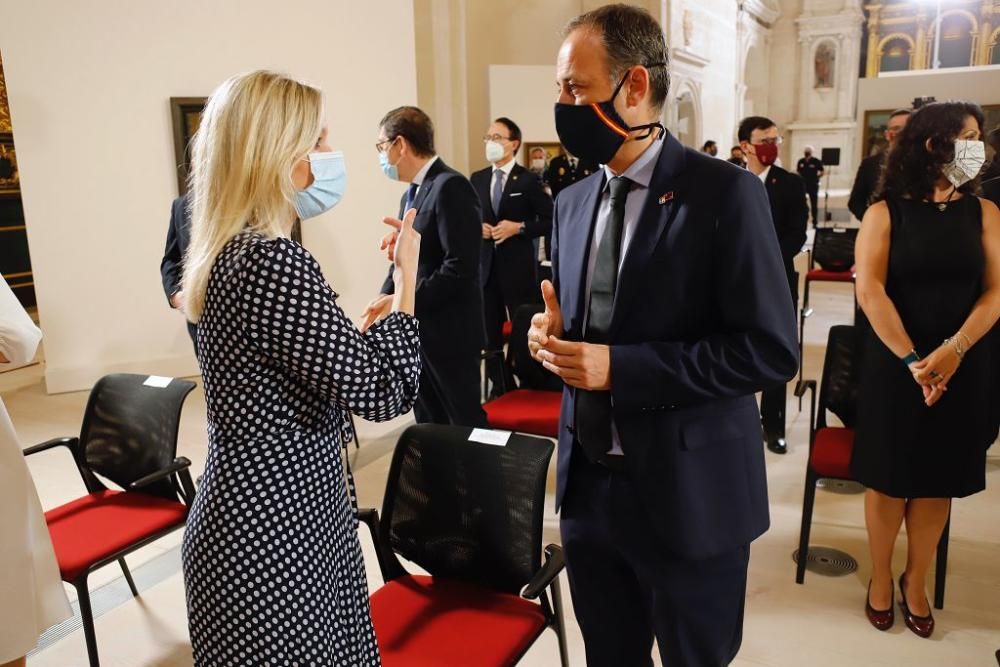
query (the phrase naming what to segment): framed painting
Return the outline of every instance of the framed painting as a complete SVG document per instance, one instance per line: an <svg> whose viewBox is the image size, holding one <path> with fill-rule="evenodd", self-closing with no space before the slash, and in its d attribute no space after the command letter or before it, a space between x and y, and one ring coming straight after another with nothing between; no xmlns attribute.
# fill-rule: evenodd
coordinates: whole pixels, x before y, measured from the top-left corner
<svg viewBox="0 0 1000 667"><path fill-rule="evenodd" d="M190 162L190 142L198 128L207 97L171 97L170 102L175 154L175 160L179 195L186 193Z"/></svg>
<svg viewBox="0 0 1000 667"><path fill-rule="evenodd" d="M863 131L863 140L861 158L867 157L883 150L887 144L884 133L888 125L889 116L896 109L890 109L886 110L867 110L865 113L865 121Z"/></svg>
<svg viewBox="0 0 1000 667"><path fill-rule="evenodd" d="M20 185L18 168L15 148L12 135L9 133L4 133L0 135L0 196L18 196L20 193Z"/></svg>
<svg viewBox="0 0 1000 667"><path fill-rule="evenodd" d="M523 164L530 164L531 157L531 153L537 149L543 150L546 155L546 164L563 153L562 145L557 142L529 142L523 144Z"/></svg>

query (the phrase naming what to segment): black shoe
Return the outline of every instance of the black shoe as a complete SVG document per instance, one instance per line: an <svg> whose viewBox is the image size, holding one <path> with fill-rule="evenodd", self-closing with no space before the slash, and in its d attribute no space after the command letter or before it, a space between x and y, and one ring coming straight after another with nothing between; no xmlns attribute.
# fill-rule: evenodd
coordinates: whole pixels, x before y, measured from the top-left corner
<svg viewBox="0 0 1000 667"><path fill-rule="evenodd" d="M787 445L784 438L774 438L767 441L767 449L774 453L783 455L787 453Z"/></svg>

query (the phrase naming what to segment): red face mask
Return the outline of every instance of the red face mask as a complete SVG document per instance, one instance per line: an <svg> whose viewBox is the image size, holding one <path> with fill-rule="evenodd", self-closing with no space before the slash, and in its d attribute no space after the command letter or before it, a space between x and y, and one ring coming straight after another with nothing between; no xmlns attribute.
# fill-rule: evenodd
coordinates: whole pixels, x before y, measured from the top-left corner
<svg viewBox="0 0 1000 667"><path fill-rule="evenodd" d="M779 148L777 144L755 144L753 145L757 158L763 166L770 166L774 164L778 156L778 150Z"/></svg>

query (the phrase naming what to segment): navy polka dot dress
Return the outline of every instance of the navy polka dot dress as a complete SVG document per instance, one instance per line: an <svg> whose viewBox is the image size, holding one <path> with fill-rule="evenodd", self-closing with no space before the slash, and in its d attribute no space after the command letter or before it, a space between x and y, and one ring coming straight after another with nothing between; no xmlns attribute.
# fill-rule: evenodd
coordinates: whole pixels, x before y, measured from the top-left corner
<svg viewBox="0 0 1000 667"><path fill-rule="evenodd" d="M196 666L379 666L380 659L369 612L367 587L357 528L344 471L342 449L351 437L346 415L349 411L380 422L409 411L417 394L420 364L417 320L395 313L362 335L341 310L316 261L296 242L243 233L232 240L217 258L210 277L203 316L199 324L199 350L209 416L209 450L205 473L189 519L182 550L190 631Z"/></svg>

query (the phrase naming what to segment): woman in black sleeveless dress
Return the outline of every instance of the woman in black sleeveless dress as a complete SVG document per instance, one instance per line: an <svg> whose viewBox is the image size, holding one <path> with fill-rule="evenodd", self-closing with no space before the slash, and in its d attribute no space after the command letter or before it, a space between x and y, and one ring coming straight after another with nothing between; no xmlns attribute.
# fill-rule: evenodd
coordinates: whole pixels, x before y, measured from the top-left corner
<svg viewBox="0 0 1000 667"><path fill-rule="evenodd" d="M887 161L881 199L866 212L856 248L858 301L872 325L865 342L852 473L867 488L865 510L873 567L866 608L868 619L881 631L893 623L892 551L901 525L905 519L908 540L907 565L899 581L900 605L907 627L924 638L933 632L933 620L924 590L925 577L950 510L951 498L974 495L985 487L985 453L991 434L994 345L977 345L1000 317L1000 212L993 203L975 197L976 176L983 163L981 138L982 112L976 105L961 103L936 103L921 108L911 116Z"/></svg>

